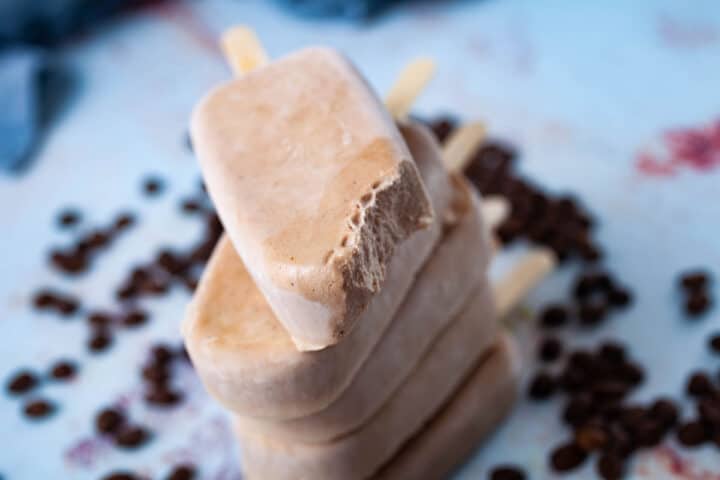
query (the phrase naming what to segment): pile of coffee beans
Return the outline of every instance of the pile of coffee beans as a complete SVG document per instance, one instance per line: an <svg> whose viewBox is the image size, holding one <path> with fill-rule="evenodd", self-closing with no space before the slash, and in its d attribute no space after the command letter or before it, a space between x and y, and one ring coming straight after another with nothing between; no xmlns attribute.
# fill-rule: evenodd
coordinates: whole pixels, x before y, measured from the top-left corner
<svg viewBox="0 0 720 480"><path fill-rule="evenodd" d="M630 359L624 346L616 342L604 342L596 351L576 350L564 355L567 349L557 336L549 335L540 341L537 356L543 368L534 375L527 388L530 399L541 401L557 396L567 400L560 416L572 433L571 437L548 453L550 469L559 473L576 469L595 456L595 471L600 478L611 480L623 478L634 453L657 445L673 433L680 444L691 447L712 442L720 447L720 387L707 372L695 372L688 375L687 392L696 401L696 416L680 424L679 406L670 398L661 398L642 404L628 401L629 394L642 383L645 376L643 367ZM511 211L506 221L497 228L496 235L505 245L520 239L551 248L562 263L577 258L585 267L575 281L567 303L556 302L547 305L538 316L539 328L553 331L575 323L585 328L602 324L611 312L628 307L634 299L631 291L597 265L603 260L603 251L593 237L594 217L572 196L554 196L518 176L513 170L517 152L500 142L488 142L479 148L464 173L483 195L502 195L510 201ZM712 307L710 273L695 269L682 275L679 282L684 296L685 310L690 317L702 316ZM490 480L521 480L527 475L517 466L500 466L490 471ZM428 123L441 143L452 133L456 125L452 118L444 117ZM720 332L708 338L709 349L720 354ZM548 367L562 358L567 358L564 366L555 374Z"/></svg>
<svg viewBox="0 0 720 480"><path fill-rule="evenodd" d="M680 285L684 298L684 305L685 311L691 318L699 317L706 313L712 306L712 298L709 291L709 287L711 284L711 277L709 273L702 270L694 270L682 274L680 277Z"/></svg>

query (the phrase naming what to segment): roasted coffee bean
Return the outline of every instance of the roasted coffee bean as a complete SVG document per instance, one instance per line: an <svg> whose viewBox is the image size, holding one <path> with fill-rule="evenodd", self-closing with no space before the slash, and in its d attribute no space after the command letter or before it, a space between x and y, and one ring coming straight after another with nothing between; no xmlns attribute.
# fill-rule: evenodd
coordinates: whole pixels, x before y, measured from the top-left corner
<svg viewBox="0 0 720 480"><path fill-rule="evenodd" d="M114 225L114 229L117 231L121 231L126 229L132 226L136 223L136 218L134 214L130 212L124 212L117 216Z"/></svg>
<svg viewBox="0 0 720 480"><path fill-rule="evenodd" d="M72 227L76 225L80 222L81 214L77 209L69 208L62 211L59 215L57 221L58 225L62 228L68 228Z"/></svg>
<svg viewBox="0 0 720 480"><path fill-rule="evenodd" d="M561 356L563 348L562 343L560 340L554 337L546 337L541 343L539 349L538 355L541 360L545 362L552 362L556 360Z"/></svg>
<svg viewBox="0 0 720 480"><path fill-rule="evenodd" d="M435 119L431 122L430 122L429 126L436 138L438 142L442 144L456 128L457 122L454 118L448 116L444 116Z"/></svg>
<svg viewBox="0 0 720 480"><path fill-rule="evenodd" d="M94 311L89 314L87 318L88 323L93 327L99 328L108 327L112 323L113 319L113 315L107 312L98 311Z"/></svg>
<svg viewBox="0 0 720 480"><path fill-rule="evenodd" d="M113 408L102 409L97 415L95 423L97 431L102 434L106 434L118 432L121 427L125 425L125 415L120 411Z"/></svg>
<svg viewBox="0 0 720 480"><path fill-rule="evenodd" d="M107 350L112 344L113 338L110 332L106 329L102 328L97 328L92 334L88 341L87 345L90 351L94 353L98 353Z"/></svg>
<svg viewBox="0 0 720 480"><path fill-rule="evenodd" d="M158 406L172 406L176 405L182 401L183 397L181 393L169 389L163 386L156 386L149 391L145 396L146 402Z"/></svg>
<svg viewBox="0 0 720 480"><path fill-rule="evenodd" d="M607 317L607 306L600 301L588 301L586 300L581 303L578 310L578 316L582 324L588 326L593 326L602 322Z"/></svg>
<svg viewBox="0 0 720 480"><path fill-rule="evenodd" d="M67 360L60 360L55 363L52 367L50 373L52 377L57 380L67 380L71 379L75 376L77 371L77 367L75 363L71 361Z"/></svg>
<svg viewBox="0 0 720 480"><path fill-rule="evenodd" d="M706 293L702 292L693 292L690 296L686 301L685 308L687 314L693 317L697 317L703 314L710 308L711 304L711 299Z"/></svg>
<svg viewBox="0 0 720 480"><path fill-rule="evenodd" d="M707 397L699 400L696 406L697 406L698 414L701 419L720 431L720 399Z"/></svg>
<svg viewBox="0 0 720 480"><path fill-rule="evenodd" d="M650 417L660 421L668 428L675 425L679 417L678 408L672 400L662 398L655 401L650 408Z"/></svg>
<svg viewBox="0 0 720 480"><path fill-rule="evenodd" d="M632 294L629 290L622 288L614 287L608 294L607 298L609 303L614 306L619 307L625 307L631 304L633 299Z"/></svg>
<svg viewBox="0 0 720 480"><path fill-rule="evenodd" d="M535 400L543 400L552 396L556 389L556 381L548 373L542 372L538 372L530 383L528 392L530 397Z"/></svg>
<svg viewBox="0 0 720 480"><path fill-rule="evenodd" d="M616 364L620 364L626 361L626 352L624 346L616 342L606 342L601 345L598 353L600 357L606 360L611 363Z"/></svg>
<svg viewBox="0 0 720 480"><path fill-rule="evenodd" d="M38 377L31 371L26 369L18 372L8 381L7 388L8 392L12 394L22 394L30 391L38 385Z"/></svg>
<svg viewBox="0 0 720 480"><path fill-rule="evenodd" d="M150 382L156 383L163 384L167 382L170 376L170 372L165 364L159 365L154 364L143 367L141 374L144 379Z"/></svg>
<svg viewBox="0 0 720 480"><path fill-rule="evenodd" d="M687 422L679 426L677 432L677 438L680 443L687 447L695 447L701 445L710 439L704 424L700 421L696 420Z"/></svg>
<svg viewBox="0 0 720 480"><path fill-rule="evenodd" d="M574 443L571 443L562 445L553 450L550 456L550 464L553 469L558 472L564 472L576 469L582 465L587 458L587 454L584 450Z"/></svg>
<svg viewBox="0 0 720 480"><path fill-rule="evenodd" d="M632 386L636 386L640 384L644 381L645 377L644 371L642 367L634 363L630 362L626 362L620 366L617 372L618 377Z"/></svg>
<svg viewBox="0 0 720 480"><path fill-rule="evenodd" d="M123 325L130 328L137 327L143 325L147 322L148 316L146 312L142 310L136 309L126 313L123 318Z"/></svg>
<svg viewBox="0 0 720 480"><path fill-rule="evenodd" d="M123 448L132 449L143 446L150 438L150 434L145 428L138 426L128 426L122 429L115 435L115 441L118 446Z"/></svg>
<svg viewBox="0 0 720 480"><path fill-rule="evenodd" d="M712 352L717 353L715 354L720 354L720 333L714 333L708 340L708 345Z"/></svg>
<svg viewBox="0 0 720 480"><path fill-rule="evenodd" d="M159 365L163 365L169 363L173 358L173 348L166 344L160 343L153 346L151 350L151 357L154 362Z"/></svg>
<svg viewBox="0 0 720 480"><path fill-rule="evenodd" d="M145 194L149 196L154 196L160 194L164 189L164 184L163 180L158 177L154 176L150 176L145 179L143 183L143 189Z"/></svg>
<svg viewBox="0 0 720 480"><path fill-rule="evenodd" d="M525 480L527 477L524 471L518 467L509 465L504 465L493 468L490 474L490 480Z"/></svg>
<svg viewBox="0 0 720 480"><path fill-rule="evenodd" d="M540 316L540 321L542 327L549 328L554 328L561 327L567 324L569 317L567 308L559 304L552 304L547 306Z"/></svg>
<svg viewBox="0 0 720 480"><path fill-rule="evenodd" d="M167 477L166 480L193 480L197 477L197 472L195 466L187 464L177 466L173 469Z"/></svg>
<svg viewBox="0 0 720 480"><path fill-rule="evenodd" d="M601 424L590 422L575 430L575 443L587 452L591 452L605 448L609 441L608 435Z"/></svg>
<svg viewBox="0 0 720 480"><path fill-rule="evenodd" d="M709 376L704 372L695 372L688 378L686 390L688 394L695 397L699 397L713 393L714 389Z"/></svg>
<svg viewBox="0 0 720 480"><path fill-rule="evenodd" d="M26 416L33 418L43 418L48 416L52 414L55 410L55 406L47 400L39 399L35 399L37 400L32 400L26 403L24 407L24 412Z"/></svg>
<svg viewBox="0 0 720 480"><path fill-rule="evenodd" d="M700 270L694 270L682 274L680 278L680 283L683 288L689 291L692 291L704 289L709 283L709 275L707 272Z"/></svg>
<svg viewBox="0 0 720 480"><path fill-rule="evenodd" d="M570 425L574 427L578 427L586 423L592 416L595 412L594 403L592 397L586 393L582 393L572 397L563 410L563 420Z"/></svg>
<svg viewBox="0 0 720 480"><path fill-rule="evenodd" d="M599 476L604 480L621 480L625 474L625 461L620 455L610 453L600 456L596 465L596 470Z"/></svg>
<svg viewBox="0 0 720 480"><path fill-rule="evenodd" d="M108 474L103 477L102 476L102 480L139 480L141 478L132 473L127 471L116 471Z"/></svg>

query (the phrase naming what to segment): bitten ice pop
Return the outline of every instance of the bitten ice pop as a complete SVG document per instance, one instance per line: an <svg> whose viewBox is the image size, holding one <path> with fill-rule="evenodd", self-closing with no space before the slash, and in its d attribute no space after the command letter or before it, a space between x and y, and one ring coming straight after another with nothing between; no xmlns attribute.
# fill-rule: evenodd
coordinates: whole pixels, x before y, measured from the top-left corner
<svg viewBox="0 0 720 480"><path fill-rule="evenodd" d="M300 350L318 350L334 344L350 332L382 286L397 244L431 223L433 214L429 199L408 150L390 116L349 62L334 50L309 47L235 79L211 92L196 108L191 123L192 138L209 191L228 234L251 275L277 317ZM407 265L411 271L420 267L420 259Z"/></svg>

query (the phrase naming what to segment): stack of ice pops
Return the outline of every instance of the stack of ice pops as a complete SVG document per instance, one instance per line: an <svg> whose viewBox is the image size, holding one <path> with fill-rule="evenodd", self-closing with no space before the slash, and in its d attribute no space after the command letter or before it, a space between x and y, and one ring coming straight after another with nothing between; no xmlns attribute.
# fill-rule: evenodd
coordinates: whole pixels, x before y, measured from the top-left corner
<svg viewBox="0 0 720 480"><path fill-rule="evenodd" d="M227 232L217 246L189 308L182 330L190 356L207 390L232 413L246 476L255 479L440 479L457 466L508 413L515 396L519 362L512 337L502 331L498 320L554 263L545 251L531 253L495 287L486 274L494 247L489 231L504 215L502 200L482 200L457 171L483 138L482 124L474 123L459 129L442 150L426 127L407 118L407 112L433 71L431 61L416 61L405 70L383 105L347 59L330 48L306 48L269 64L253 32L239 27L227 33L222 44L238 77L210 92L198 105L192 117L191 135L209 192Z"/></svg>

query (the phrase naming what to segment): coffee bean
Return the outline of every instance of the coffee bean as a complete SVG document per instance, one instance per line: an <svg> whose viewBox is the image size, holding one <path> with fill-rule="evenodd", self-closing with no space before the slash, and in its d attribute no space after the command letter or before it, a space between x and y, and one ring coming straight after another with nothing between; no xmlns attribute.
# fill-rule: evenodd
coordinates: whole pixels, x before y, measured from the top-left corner
<svg viewBox="0 0 720 480"><path fill-rule="evenodd" d="M440 117L432 121L429 126L436 138L438 142L442 144L456 128L457 122L454 118L446 116Z"/></svg>
<svg viewBox="0 0 720 480"><path fill-rule="evenodd" d="M553 450L550 456L550 464L553 469L558 472L564 472L576 469L584 463L587 458L587 454L584 450L574 443L571 443L562 445Z"/></svg>
<svg viewBox="0 0 720 480"><path fill-rule="evenodd" d="M687 314L693 317L697 317L703 314L710 308L711 304L711 299L706 293L702 292L695 292L690 295L686 302L685 307Z"/></svg>
<svg viewBox="0 0 720 480"><path fill-rule="evenodd" d="M567 308L558 304L551 304L544 309L540 316L540 320L541 326L548 328L555 328L563 326L567 324L569 316L568 313Z"/></svg>
<svg viewBox="0 0 720 480"><path fill-rule="evenodd" d="M187 199L182 201L181 206L182 211L186 213L195 213L202 210L202 206L198 201L191 199Z"/></svg>
<svg viewBox="0 0 720 480"><path fill-rule="evenodd" d="M694 421L690 421L680 425L677 431L677 439L683 446L690 447L695 447L701 445L710 439L704 425L701 421L696 420Z"/></svg>
<svg viewBox="0 0 720 480"><path fill-rule="evenodd" d="M38 382L37 376L31 370L21 370L14 375L8 382L7 387L8 392L12 394L22 394L28 392L37 386Z"/></svg>
<svg viewBox="0 0 720 480"><path fill-rule="evenodd" d="M55 363L52 367L51 371L51 375L54 379L61 380L67 380L71 379L75 376L77 369L76 365L74 362L67 360L60 360Z"/></svg>
<svg viewBox="0 0 720 480"><path fill-rule="evenodd" d="M712 352L718 354L720 354L720 333L714 333L708 340L708 345Z"/></svg>
<svg viewBox="0 0 720 480"><path fill-rule="evenodd" d="M606 342L601 345L598 353L600 357L614 364L622 364L626 359L626 353L625 348L623 345L616 342Z"/></svg>
<svg viewBox="0 0 720 480"><path fill-rule="evenodd" d="M91 352L98 353L107 350L112 344L113 338L109 331L101 328L95 330L88 341L87 345Z"/></svg>
<svg viewBox="0 0 720 480"><path fill-rule="evenodd" d="M603 449L609 443L609 436L601 425L594 423L588 423L578 429L575 433L575 442L579 447L588 452L590 452Z"/></svg>
<svg viewBox="0 0 720 480"><path fill-rule="evenodd" d="M163 180L158 177L154 176L150 176L145 179L143 183L143 189L146 195L150 196L154 196L160 194L164 189L164 184Z"/></svg>
<svg viewBox="0 0 720 480"><path fill-rule="evenodd" d="M562 343L560 340L554 337L546 337L540 345L538 355L541 360L545 362L552 362L556 360L561 356L563 348Z"/></svg>
<svg viewBox="0 0 720 480"><path fill-rule="evenodd" d="M629 290L615 287L608 294L608 302L612 305L618 307L625 307L631 304L633 298L631 293Z"/></svg>
<svg viewBox="0 0 720 480"><path fill-rule="evenodd" d="M700 270L694 270L682 274L680 277L680 283L683 288L689 291L700 290L705 288L709 283L709 275L707 272Z"/></svg>
<svg viewBox="0 0 720 480"><path fill-rule="evenodd" d="M147 313L139 309L135 309L125 314L123 318L123 325L130 328L140 326L146 323L148 318Z"/></svg>
<svg viewBox="0 0 720 480"><path fill-rule="evenodd" d="M114 229L117 231L122 231L132 226L136 223L136 218L134 214L130 212L124 212L117 216L114 225Z"/></svg>
<svg viewBox="0 0 720 480"><path fill-rule="evenodd" d="M528 392L530 397L535 400L543 400L552 396L556 389L556 381L548 373L542 372L538 372L530 383L529 390Z"/></svg>
<svg viewBox="0 0 720 480"><path fill-rule="evenodd" d="M597 325L605 319L607 314L607 306L599 301L588 302L586 301L580 304L578 312L578 317L583 325L592 326Z"/></svg>
<svg viewBox="0 0 720 480"><path fill-rule="evenodd" d="M103 477L102 476L102 480L139 480L141 478L132 473L127 471L116 471L108 474Z"/></svg>
<svg viewBox="0 0 720 480"><path fill-rule="evenodd" d="M121 411L111 408L101 410L97 415L95 423L97 431L102 434L115 433L125 424L125 416Z"/></svg>
<svg viewBox="0 0 720 480"><path fill-rule="evenodd" d="M571 426L578 427L586 423L595 412L594 403L592 398L587 392L573 396L563 410L563 420Z"/></svg>
<svg viewBox="0 0 720 480"><path fill-rule="evenodd" d="M187 464L177 466L170 472L166 479L167 480L192 480L196 478L197 473L196 468L192 465Z"/></svg>
<svg viewBox="0 0 720 480"><path fill-rule="evenodd" d="M163 384L171 377L166 364L160 365L153 364L143 367L141 373L143 378L148 381L155 383Z"/></svg>
<svg viewBox="0 0 720 480"><path fill-rule="evenodd" d="M167 364L169 362L173 359L173 348L165 343L160 343L153 346L151 350L151 355L152 359L156 364L161 365Z"/></svg>
<svg viewBox="0 0 720 480"><path fill-rule="evenodd" d="M524 471L518 467L510 465L504 465L496 467L491 471L490 476L490 480L525 480L527 477Z"/></svg>
<svg viewBox="0 0 720 480"><path fill-rule="evenodd" d="M87 320L89 324L93 327L100 328L107 327L111 324L113 319L113 315L109 313L100 311L93 311L88 315Z"/></svg>
<svg viewBox="0 0 720 480"><path fill-rule="evenodd" d="M33 418L43 418L48 416L54 412L55 408L53 404L46 400L41 399L38 399L27 402L24 407L24 412L26 416Z"/></svg>
<svg viewBox="0 0 720 480"><path fill-rule="evenodd" d="M617 372L617 376L624 381L629 383L632 386L636 386L642 383L645 378L645 374L643 369L640 365L630 362L626 362L620 366Z"/></svg>
<svg viewBox="0 0 720 480"><path fill-rule="evenodd" d="M604 480L621 480L625 474L625 462L623 458L615 454L603 454L598 460L596 466L596 470L599 476Z"/></svg>
<svg viewBox="0 0 720 480"><path fill-rule="evenodd" d="M123 448L132 449L143 446L150 438L150 434L145 428L138 426L129 426L121 429L115 436L115 441L118 446Z"/></svg>
<svg viewBox="0 0 720 480"><path fill-rule="evenodd" d="M171 390L164 386L156 386L144 396L147 403L159 406L172 406L176 405L182 401L183 397L181 393Z"/></svg>
<svg viewBox="0 0 720 480"><path fill-rule="evenodd" d="M720 430L720 398L716 397L715 398L707 397L699 400L696 406L697 406L698 414L701 419L707 423Z"/></svg>
<svg viewBox="0 0 720 480"><path fill-rule="evenodd" d="M54 293L48 290L42 290L37 292L33 298L33 303L36 308L42 310L55 305L56 301L56 297Z"/></svg>
<svg viewBox="0 0 720 480"><path fill-rule="evenodd" d="M696 397L707 395L712 393L714 389L709 376L704 372L695 372L688 378L686 390L689 395Z"/></svg>
<svg viewBox="0 0 720 480"><path fill-rule="evenodd" d="M61 228L69 228L74 226L78 224L81 218L81 214L77 209L69 208L62 211L59 215L57 220L58 224Z"/></svg>
<svg viewBox="0 0 720 480"><path fill-rule="evenodd" d="M675 425L679 417L678 408L672 400L662 398L655 401L650 408L650 416L660 421L668 428Z"/></svg>

